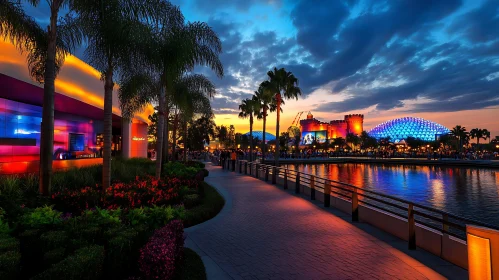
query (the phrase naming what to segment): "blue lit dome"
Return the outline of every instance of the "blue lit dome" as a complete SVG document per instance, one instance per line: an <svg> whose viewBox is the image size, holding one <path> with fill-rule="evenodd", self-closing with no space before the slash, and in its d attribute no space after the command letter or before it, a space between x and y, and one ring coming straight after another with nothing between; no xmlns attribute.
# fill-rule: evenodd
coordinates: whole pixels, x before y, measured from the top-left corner
<svg viewBox="0 0 499 280"><path fill-rule="evenodd" d="M252 134L254 139L257 138L260 140L263 140L263 131L253 131ZM275 140L276 139L275 135L271 134L267 132L265 134L265 138L266 142ZM250 136L250 133L248 132L243 135L245 135Z"/></svg>
<svg viewBox="0 0 499 280"><path fill-rule="evenodd" d="M434 141L437 135L446 134L450 132L449 129L437 123L420 118L410 117L405 117L387 121L376 126L368 132L369 135L378 139L388 137L396 143L409 137L417 138L426 141Z"/></svg>

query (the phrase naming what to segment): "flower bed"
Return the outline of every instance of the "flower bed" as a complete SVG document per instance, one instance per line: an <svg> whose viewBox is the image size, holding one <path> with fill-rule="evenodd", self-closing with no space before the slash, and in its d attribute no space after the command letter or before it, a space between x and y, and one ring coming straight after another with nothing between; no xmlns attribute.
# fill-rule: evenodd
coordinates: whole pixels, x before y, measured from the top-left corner
<svg viewBox="0 0 499 280"><path fill-rule="evenodd" d="M162 275L160 279L168 279L182 258L183 246L183 221L186 216L183 198L199 195L200 180L195 179L200 170L200 166L187 166L177 163L169 167L175 169L159 180L149 175L136 176L133 180L128 177L122 182L115 178L111 187L103 191L97 185L79 187L61 188L49 198L37 197L34 193L36 179L13 178L8 188L0 182L0 279L125 279L133 276L158 279L153 275ZM133 161L134 170L142 170L137 161ZM152 262L156 256L161 256L162 263ZM152 270L146 274L141 272L149 265ZM94 174L95 170L90 167L91 173L85 174ZM76 185L77 181L72 179L71 183ZM71 179L75 173L71 170ZM128 163L123 160L123 167Z"/></svg>

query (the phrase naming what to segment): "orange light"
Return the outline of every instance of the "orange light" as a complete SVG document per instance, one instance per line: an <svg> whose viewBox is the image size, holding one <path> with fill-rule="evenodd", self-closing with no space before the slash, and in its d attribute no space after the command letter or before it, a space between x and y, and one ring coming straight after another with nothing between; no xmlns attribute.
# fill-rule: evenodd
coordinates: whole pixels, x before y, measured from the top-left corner
<svg viewBox="0 0 499 280"><path fill-rule="evenodd" d="M492 268L499 267L499 260L496 259L499 257L499 231L477 226L466 225L468 253L468 264L469 280L486 280L497 279L499 276L499 271L493 270Z"/></svg>

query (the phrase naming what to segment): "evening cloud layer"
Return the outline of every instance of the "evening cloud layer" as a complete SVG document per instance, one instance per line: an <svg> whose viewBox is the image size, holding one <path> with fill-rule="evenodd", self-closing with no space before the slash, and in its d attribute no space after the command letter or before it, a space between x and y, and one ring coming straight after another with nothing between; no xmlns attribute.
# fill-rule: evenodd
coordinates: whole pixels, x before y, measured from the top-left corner
<svg viewBox="0 0 499 280"><path fill-rule="evenodd" d="M293 1L281 0L232 0L175 0L190 21L206 21L219 35L223 42L222 61L225 67L226 76L221 80L204 68L195 69L213 78L218 88L219 95L212 103L217 114L235 112L241 99L248 97L266 77L266 72L273 67L284 67L298 77L304 94L308 96L315 90L322 89L329 91L331 99L321 103L314 111L329 112L343 112L371 108L380 111L402 108L411 112L441 112L478 109L499 105L499 0L448 0L444 1L418 0L393 1L363 0L326 1L312 0Z"/></svg>

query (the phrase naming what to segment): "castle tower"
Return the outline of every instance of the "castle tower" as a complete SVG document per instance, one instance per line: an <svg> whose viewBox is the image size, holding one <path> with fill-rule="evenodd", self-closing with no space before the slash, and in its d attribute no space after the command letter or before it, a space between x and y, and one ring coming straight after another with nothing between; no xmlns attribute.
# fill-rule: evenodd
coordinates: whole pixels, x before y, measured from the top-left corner
<svg viewBox="0 0 499 280"><path fill-rule="evenodd" d="M307 119L310 119L308 120L313 119L313 116L310 111L309 111L307 115Z"/></svg>
<svg viewBox="0 0 499 280"><path fill-rule="evenodd" d="M352 133L358 135L360 135L363 131L363 127L364 115L362 114L351 114L349 115L345 115L345 121L347 122L348 132L348 133Z"/></svg>

